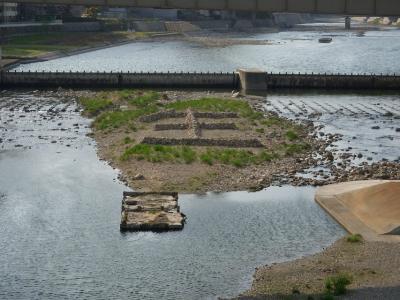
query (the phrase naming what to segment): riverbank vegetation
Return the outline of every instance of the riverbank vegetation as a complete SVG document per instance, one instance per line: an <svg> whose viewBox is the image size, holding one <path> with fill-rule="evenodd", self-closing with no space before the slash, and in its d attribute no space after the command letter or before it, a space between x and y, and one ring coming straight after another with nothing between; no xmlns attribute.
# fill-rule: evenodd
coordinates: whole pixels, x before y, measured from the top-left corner
<svg viewBox="0 0 400 300"><path fill-rule="evenodd" d="M258 269L251 289L243 295L256 297L278 295L286 299L336 299L336 296L348 293L355 299L365 299L369 294L367 287L372 293L375 287L380 287L378 292L382 298L389 299L384 296L386 293L384 287L392 287L400 285L399 278L400 261L395 259L400 248L400 243L371 242L363 240L356 242L351 241L347 238L343 238L320 253L293 261L263 267ZM388 297L392 293L389 288Z"/></svg>
<svg viewBox="0 0 400 300"><path fill-rule="evenodd" d="M93 93L80 99L84 115L93 118L92 126L95 138L99 146L99 154L122 171L125 179L136 189L165 190L173 187L179 191L196 192L200 191L217 190L253 189L264 172L273 173L287 167L290 160L307 155L312 149L312 142L305 127L272 114L266 115L259 110L254 109L255 100L243 99L233 99L230 94L218 93L161 91L123 89ZM183 112L179 116L185 116L189 108L192 112L234 113L221 118L206 117L200 118L198 122L206 124L220 123L236 125L232 129L214 130L201 130L201 136L206 139L223 140L258 140L263 147L232 147L146 144L141 142L145 137L178 139L191 137L187 129L155 131L155 124L186 124L186 116L150 122L141 121L141 117L165 111ZM133 178L146 178L139 181ZM291 161L290 166L295 165ZM211 178L209 174L214 174Z"/></svg>
<svg viewBox="0 0 400 300"><path fill-rule="evenodd" d="M142 33L118 31L116 32L59 32L37 33L29 34L18 36L13 36L5 38L2 46L3 50L3 58L19 58L17 59L34 58L39 57L53 53L66 53L81 49L96 47L118 43L125 41L131 41L151 36L151 33L141 32Z"/></svg>

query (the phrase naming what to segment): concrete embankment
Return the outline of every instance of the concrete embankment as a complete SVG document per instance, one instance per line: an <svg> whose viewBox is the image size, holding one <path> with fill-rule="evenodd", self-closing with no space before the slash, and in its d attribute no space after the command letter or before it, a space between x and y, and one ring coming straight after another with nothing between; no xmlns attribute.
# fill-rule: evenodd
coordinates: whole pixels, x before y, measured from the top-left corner
<svg viewBox="0 0 400 300"><path fill-rule="evenodd" d="M400 90L400 76L392 75L326 74L276 74L257 71L240 70L240 72L224 73L138 73L72 72L8 72L4 71L0 73L0 86L5 87L116 87L140 87L197 88L215 88L240 89L247 91L265 91L269 89L323 89L374 90Z"/></svg>
<svg viewBox="0 0 400 300"><path fill-rule="evenodd" d="M400 242L400 181L370 180L372 181L360 181L337 184L326 186L318 189L315 197L316 201L322 207L348 231L353 234L361 234L365 239L373 241L387 241Z"/></svg>

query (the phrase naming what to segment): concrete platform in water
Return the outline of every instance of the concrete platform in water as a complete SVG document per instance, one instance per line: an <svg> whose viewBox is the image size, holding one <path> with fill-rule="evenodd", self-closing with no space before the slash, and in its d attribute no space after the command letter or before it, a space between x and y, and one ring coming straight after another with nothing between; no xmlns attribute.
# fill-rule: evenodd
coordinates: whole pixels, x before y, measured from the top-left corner
<svg viewBox="0 0 400 300"><path fill-rule="evenodd" d="M121 220L120 230L125 231L165 231L182 230L185 222L185 215L180 212L180 208L178 204L178 193L154 193L150 192L146 193L134 192L124 192L122 201Z"/></svg>

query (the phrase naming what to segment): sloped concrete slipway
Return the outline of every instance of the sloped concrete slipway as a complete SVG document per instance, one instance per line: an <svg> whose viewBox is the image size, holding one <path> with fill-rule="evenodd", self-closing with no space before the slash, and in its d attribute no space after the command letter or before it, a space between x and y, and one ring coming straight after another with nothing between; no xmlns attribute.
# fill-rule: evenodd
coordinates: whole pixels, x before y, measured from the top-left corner
<svg viewBox="0 0 400 300"><path fill-rule="evenodd" d="M318 189L316 193L315 200L323 208L348 231L353 234L361 234L366 240L375 241L400 242L400 181L371 180L369 181L358 181L329 185Z"/></svg>

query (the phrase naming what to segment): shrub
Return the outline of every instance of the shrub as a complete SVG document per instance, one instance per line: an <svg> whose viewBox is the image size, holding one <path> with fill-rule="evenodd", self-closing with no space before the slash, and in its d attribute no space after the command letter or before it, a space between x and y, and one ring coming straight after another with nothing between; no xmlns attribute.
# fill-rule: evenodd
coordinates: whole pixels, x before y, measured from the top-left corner
<svg viewBox="0 0 400 300"><path fill-rule="evenodd" d="M345 294L347 290L347 286L352 283L352 278L349 274L343 273L342 273L335 276L331 276L327 278L326 277L325 283L326 293L329 294L337 295L341 295Z"/></svg>
<svg viewBox="0 0 400 300"><path fill-rule="evenodd" d="M362 242L363 238L361 234L352 234L347 237L347 241L351 243L357 243Z"/></svg>

